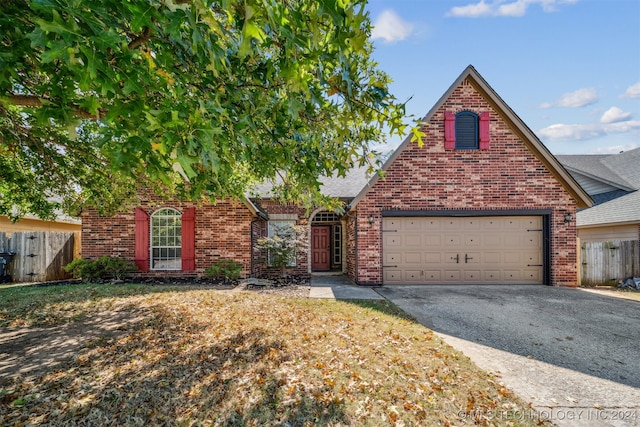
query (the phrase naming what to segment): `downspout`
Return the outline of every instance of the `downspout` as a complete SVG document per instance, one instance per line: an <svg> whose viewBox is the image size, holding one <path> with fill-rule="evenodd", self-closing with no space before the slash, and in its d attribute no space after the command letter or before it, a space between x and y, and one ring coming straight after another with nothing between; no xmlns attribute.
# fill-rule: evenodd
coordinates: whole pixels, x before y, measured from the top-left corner
<svg viewBox="0 0 640 427"><path fill-rule="evenodd" d="M349 212L350 206L346 206L346 216L354 220L354 279L356 284L360 283L358 279L359 278L358 269L358 228L357 217L350 214Z"/></svg>

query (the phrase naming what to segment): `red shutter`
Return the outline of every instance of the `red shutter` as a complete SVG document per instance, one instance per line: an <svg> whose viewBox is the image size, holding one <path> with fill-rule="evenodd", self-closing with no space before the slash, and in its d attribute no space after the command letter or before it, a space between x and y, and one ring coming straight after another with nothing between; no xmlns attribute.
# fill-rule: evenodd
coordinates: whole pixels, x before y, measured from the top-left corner
<svg viewBox="0 0 640 427"><path fill-rule="evenodd" d="M444 144L445 150L450 150L455 149L455 116L453 113L445 111L444 116L445 114L445 142Z"/></svg>
<svg viewBox="0 0 640 427"><path fill-rule="evenodd" d="M479 149L484 150L489 149L490 141L490 117L489 112L485 112L479 115Z"/></svg>
<svg viewBox="0 0 640 427"><path fill-rule="evenodd" d="M195 271L195 207L193 207L185 210L182 216L182 271Z"/></svg>
<svg viewBox="0 0 640 427"><path fill-rule="evenodd" d="M149 271L149 254L150 250L149 239L149 216L142 208L135 208L135 262L140 271Z"/></svg>

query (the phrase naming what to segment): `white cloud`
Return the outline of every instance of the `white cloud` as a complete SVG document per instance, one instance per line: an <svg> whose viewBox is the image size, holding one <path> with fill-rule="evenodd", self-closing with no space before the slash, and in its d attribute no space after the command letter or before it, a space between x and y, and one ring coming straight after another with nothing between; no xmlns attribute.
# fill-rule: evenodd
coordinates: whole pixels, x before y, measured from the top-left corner
<svg viewBox="0 0 640 427"><path fill-rule="evenodd" d="M556 101L552 103L546 102L541 104L538 108L545 109L553 107L578 108L594 104L599 100L596 90L593 88L582 88L575 91L565 93Z"/></svg>
<svg viewBox="0 0 640 427"><path fill-rule="evenodd" d="M640 82L638 82L633 85L629 86L625 92L621 97L626 98L640 98Z"/></svg>
<svg viewBox="0 0 640 427"><path fill-rule="evenodd" d="M579 0L516 0L508 2L504 0L494 0L488 4L485 0L481 0L477 3L474 3L463 6L458 6L451 8L447 14L449 16L458 17L475 18L487 16L495 16L518 17L524 16L531 5L539 4L545 13L553 12L557 10L557 6L563 4L574 4Z"/></svg>
<svg viewBox="0 0 640 427"><path fill-rule="evenodd" d="M624 121L622 122L603 124L594 123L592 124L554 124L538 131L537 134L544 139L551 140L559 140L578 141L591 139L613 134L626 133L634 131L640 131L640 121Z"/></svg>
<svg viewBox="0 0 640 427"><path fill-rule="evenodd" d="M384 10L375 22L374 25L371 36L373 40L380 39L384 40L387 43L392 43L404 40L410 36L414 28L412 23L405 21L392 10Z"/></svg>
<svg viewBox="0 0 640 427"><path fill-rule="evenodd" d="M484 0L481 0L479 3L462 6L454 7L448 12L448 16L461 17L468 17L472 18L484 16L488 16L492 15L492 6L486 4Z"/></svg>
<svg viewBox="0 0 640 427"><path fill-rule="evenodd" d="M600 122L606 124L620 122L625 121L630 119L633 114L629 112L625 112L621 109L617 107L613 106L605 112L601 117Z"/></svg>
<svg viewBox="0 0 640 427"><path fill-rule="evenodd" d="M605 134L601 126L589 124L554 124L538 131L538 135L545 139L554 140L582 140L596 138Z"/></svg>

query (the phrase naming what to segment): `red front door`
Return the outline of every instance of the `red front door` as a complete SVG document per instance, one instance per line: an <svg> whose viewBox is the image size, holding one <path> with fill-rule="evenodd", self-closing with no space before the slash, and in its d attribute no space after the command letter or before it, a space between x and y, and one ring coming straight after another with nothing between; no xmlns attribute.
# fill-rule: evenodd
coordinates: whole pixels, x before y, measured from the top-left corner
<svg viewBox="0 0 640 427"><path fill-rule="evenodd" d="M312 257L311 268L314 271L330 270L330 234L331 226L313 226L311 229L311 243L312 247L311 254Z"/></svg>

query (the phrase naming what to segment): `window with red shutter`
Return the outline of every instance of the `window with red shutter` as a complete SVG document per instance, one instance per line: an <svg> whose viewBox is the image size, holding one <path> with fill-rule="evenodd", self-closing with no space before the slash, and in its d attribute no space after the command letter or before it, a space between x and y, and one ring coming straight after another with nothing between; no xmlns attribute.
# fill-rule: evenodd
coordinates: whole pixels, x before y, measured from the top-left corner
<svg viewBox="0 0 640 427"><path fill-rule="evenodd" d="M185 210L182 216L182 271L195 271L195 207L193 207Z"/></svg>
<svg viewBox="0 0 640 427"><path fill-rule="evenodd" d="M150 248L149 241L149 216L142 208L135 208L135 263L140 271L149 271L149 252Z"/></svg>
<svg viewBox="0 0 640 427"><path fill-rule="evenodd" d="M489 112L485 112L480 114L479 119L479 147L481 150L485 150L489 149L490 141L490 116Z"/></svg>

